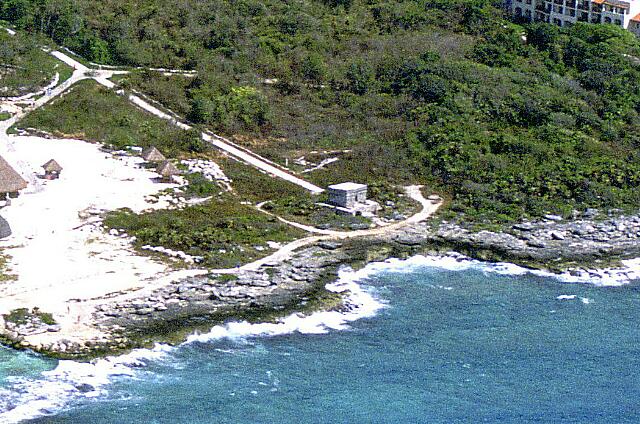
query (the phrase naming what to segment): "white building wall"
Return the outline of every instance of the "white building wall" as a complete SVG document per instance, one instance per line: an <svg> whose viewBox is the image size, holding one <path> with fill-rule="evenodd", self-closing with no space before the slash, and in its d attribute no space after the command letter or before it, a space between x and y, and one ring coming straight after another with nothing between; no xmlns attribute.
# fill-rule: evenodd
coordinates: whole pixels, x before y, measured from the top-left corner
<svg viewBox="0 0 640 424"><path fill-rule="evenodd" d="M527 19L552 23L562 26L570 25L579 21L593 23L609 23L622 26L640 35L640 23L636 23L631 20L640 13L640 0L605 0L604 2L588 0L511 0L507 4L514 15Z"/></svg>
<svg viewBox="0 0 640 424"><path fill-rule="evenodd" d="M628 28L631 26L632 22L630 22L633 18L639 14L640 14L640 0L630 0L630 8L629 13L625 16L624 23L624 27L629 29L633 31L635 29L633 28Z"/></svg>

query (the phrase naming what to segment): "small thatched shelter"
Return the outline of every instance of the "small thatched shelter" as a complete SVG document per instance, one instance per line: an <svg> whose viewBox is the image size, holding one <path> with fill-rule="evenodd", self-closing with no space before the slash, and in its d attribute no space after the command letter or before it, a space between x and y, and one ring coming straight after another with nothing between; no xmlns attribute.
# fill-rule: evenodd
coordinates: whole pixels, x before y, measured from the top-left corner
<svg viewBox="0 0 640 424"><path fill-rule="evenodd" d="M17 196L18 191L27 187L27 183L9 164L5 159L0 156L0 197L6 197L9 195L13 197Z"/></svg>
<svg viewBox="0 0 640 424"><path fill-rule="evenodd" d="M51 159L43 165L42 166L42 167L45 171L45 178L48 179L55 179L59 178L59 176L63 168L53 159Z"/></svg>
<svg viewBox="0 0 640 424"><path fill-rule="evenodd" d="M151 146L143 151L142 154L142 158L147 162L161 162L166 161L165 157L155 146Z"/></svg>
<svg viewBox="0 0 640 424"><path fill-rule="evenodd" d="M171 182L173 180L173 176L180 174L180 172L174 164L167 160L165 160L159 164L157 169L157 173L161 175L163 181L167 182Z"/></svg>

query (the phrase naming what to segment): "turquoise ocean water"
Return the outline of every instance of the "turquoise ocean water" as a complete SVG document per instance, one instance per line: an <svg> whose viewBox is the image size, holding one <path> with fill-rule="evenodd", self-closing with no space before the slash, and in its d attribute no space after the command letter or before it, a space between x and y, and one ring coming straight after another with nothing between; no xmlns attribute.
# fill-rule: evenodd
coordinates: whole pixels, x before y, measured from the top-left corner
<svg viewBox="0 0 640 424"><path fill-rule="evenodd" d="M349 319L363 317L348 323L328 313L306 321L296 316L280 326L233 325L215 328L211 333L191 338L189 342L174 348L162 347L88 365L48 360L33 355L0 349L0 423L30 418L33 423L539 423L640 423L640 285L635 282L615 287L564 283L552 278L524 273L508 274L511 268L433 259L374 266L354 276L365 291L356 300L362 304Z"/></svg>

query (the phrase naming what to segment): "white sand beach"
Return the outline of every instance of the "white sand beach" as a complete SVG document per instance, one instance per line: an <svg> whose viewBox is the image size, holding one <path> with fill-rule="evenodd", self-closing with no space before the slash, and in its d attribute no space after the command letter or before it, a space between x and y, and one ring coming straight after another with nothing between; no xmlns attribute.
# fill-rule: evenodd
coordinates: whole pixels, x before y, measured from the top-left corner
<svg viewBox="0 0 640 424"><path fill-rule="evenodd" d="M165 265L134 253L128 240L104 232L95 213L127 207L135 211L169 207L168 201L154 202L149 196L177 185L155 182L158 174L139 166L143 159L129 156L115 157L100 150L98 145L77 140L30 137L5 137L0 144L0 153L30 184L9 206L0 209L0 213L10 224L14 234L0 242L1 252L9 256L9 271L17 280L0 283L0 315L21 307L29 308L38 307L43 311L52 313L70 339L82 333L93 309L91 300L156 284L165 283L167 278L176 279L195 273L192 271L172 271ZM60 179L49 181L36 177L44 172L40 166L50 159L55 159L63 168ZM47 338L46 333L37 337Z"/></svg>

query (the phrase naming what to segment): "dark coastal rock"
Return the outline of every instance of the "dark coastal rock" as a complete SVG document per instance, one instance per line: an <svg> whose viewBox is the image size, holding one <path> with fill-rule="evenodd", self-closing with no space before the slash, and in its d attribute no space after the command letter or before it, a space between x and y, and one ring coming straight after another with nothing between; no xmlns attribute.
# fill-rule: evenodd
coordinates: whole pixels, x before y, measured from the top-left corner
<svg viewBox="0 0 640 424"><path fill-rule="evenodd" d="M96 390L95 389L92 385L86 383L82 383L75 386L75 387L79 392L84 393L88 393Z"/></svg>
<svg viewBox="0 0 640 424"><path fill-rule="evenodd" d="M515 224L512 228L522 231L531 231L535 229L535 227L532 223L528 222L524 222L524 223Z"/></svg>
<svg viewBox="0 0 640 424"><path fill-rule="evenodd" d="M527 245L532 247L535 248L544 248L548 246L543 242L539 240L531 240L527 242Z"/></svg>
<svg viewBox="0 0 640 424"><path fill-rule="evenodd" d="M574 234L575 234L579 236L584 236L592 233L596 231L596 230L592 225L583 223L578 223L580 224L572 224L568 226L568 230Z"/></svg>
<svg viewBox="0 0 640 424"><path fill-rule="evenodd" d="M327 250L335 250L341 247L343 245L340 243L336 242L324 241L326 242L321 242L317 245L320 247Z"/></svg>
<svg viewBox="0 0 640 424"><path fill-rule="evenodd" d="M597 209L591 208L587 208L583 214L582 214L584 218L589 219L594 219L599 215L599 211Z"/></svg>
<svg viewBox="0 0 640 424"><path fill-rule="evenodd" d="M272 283L268 280L252 280L250 283L251 286L258 287L269 287Z"/></svg>
<svg viewBox="0 0 640 424"><path fill-rule="evenodd" d="M4 218L0 216L0 239L2 239L8 237L12 234L12 231L9 224Z"/></svg>

